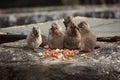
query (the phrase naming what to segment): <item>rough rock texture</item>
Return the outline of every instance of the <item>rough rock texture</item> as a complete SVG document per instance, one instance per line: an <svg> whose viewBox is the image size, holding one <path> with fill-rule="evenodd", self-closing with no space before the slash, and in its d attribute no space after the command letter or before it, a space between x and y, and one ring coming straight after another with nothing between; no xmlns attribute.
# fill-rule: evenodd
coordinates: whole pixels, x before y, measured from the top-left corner
<svg viewBox="0 0 120 80"><path fill-rule="evenodd" d="M20 40L20 41L8 43L0 44L0 80L120 80L120 41L112 43L104 42L97 42L98 45L100 45L100 48L96 49L97 55L93 54L93 52L89 53L86 53L80 52L80 54L76 56L74 56L72 61L67 60L65 61L59 60L52 61L51 58L49 58L41 59L41 58L38 53L43 52L46 50L42 48L34 50L32 50L26 47L26 41L24 40ZM110 19L111 20L103 19L94 19L81 17L77 17L73 19L75 23L79 23L79 22L84 20L88 22L93 30L95 30L97 34L97 37L111 36L115 36L115 35L119 36L120 29L119 24L120 26L120 20L116 20ZM2 28L1 27L0 32L12 34L18 35L16 34L22 34L27 35L31 29L33 25L36 25L41 29L42 33L47 34L50 26L52 22L45 22L47 23L42 23L27 25L17 27L7 28ZM84 54L88 56L88 59L86 60L83 59L83 57L81 57L81 54ZM59 20L58 22L63 28L64 30L64 27L62 21L64 20Z"/></svg>
<svg viewBox="0 0 120 80"><path fill-rule="evenodd" d="M74 56L72 61L62 61L58 59L59 60L52 61L51 58L40 59L42 58L37 54L40 52L44 52L45 50L46 49L42 49L32 50L26 47L26 43L25 40L9 43L5 43L0 45L0 80L120 80L120 42L111 43L99 42L97 43L100 44L101 48L97 49L96 48L97 54L95 55L92 53L86 53L80 52L80 54L76 56ZM81 56L81 54L85 54L89 57L88 58L87 60L84 60Z"/></svg>

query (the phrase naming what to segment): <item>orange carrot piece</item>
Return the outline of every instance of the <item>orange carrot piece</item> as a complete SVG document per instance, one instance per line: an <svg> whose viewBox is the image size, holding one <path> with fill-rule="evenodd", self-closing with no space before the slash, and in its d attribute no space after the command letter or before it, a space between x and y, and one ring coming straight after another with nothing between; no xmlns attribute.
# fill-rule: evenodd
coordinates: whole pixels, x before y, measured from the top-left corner
<svg viewBox="0 0 120 80"><path fill-rule="evenodd" d="M98 53L95 51L92 53L96 55Z"/></svg>
<svg viewBox="0 0 120 80"><path fill-rule="evenodd" d="M83 56L83 58L84 60L88 59L88 56Z"/></svg>
<svg viewBox="0 0 120 80"><path fill-rule="evenodd" d="M62 61L66 60L64 56L62 56L61 60L62 58Z"/></svg>

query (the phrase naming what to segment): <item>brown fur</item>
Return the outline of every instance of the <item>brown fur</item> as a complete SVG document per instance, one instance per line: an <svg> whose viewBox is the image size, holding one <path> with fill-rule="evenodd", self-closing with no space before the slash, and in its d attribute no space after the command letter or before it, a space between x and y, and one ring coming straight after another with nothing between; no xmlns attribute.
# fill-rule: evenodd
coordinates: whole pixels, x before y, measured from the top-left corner
<svg viewBox="0 0 120 80"><path fill-rule="evenodd" d="M90 28L87 22L83 21L79 23L78 26L79 27L82 38L82 46L81 46L84 51L93 51L96 45L96 33L92 30Z"/></svg>
<svg viewBox="0 0 120 80"><path fill-rule="evenodd" d="M41 34L42 40L42 45L41 43L40 47L43 47L48 45L47 41L48 43L47 36L43 34Z"/></svg>
<svg viewBox="0 0 120 80"><path fill-rule="evenodd" d="M30 33L27 37L26 42L27 40L27 46L30 48L34 48L32 49L37 48L38 48L42 42L42 39L40 29L38 29L35 27L33 27L31 32Z"/></svg>
<svg viewBox="0 0 120 80"><path fill-rule="evenodd" d="M67 16L66 19L65 17L63 22L65 26L66 28L71 21L72 23L72 17L71 16Z"/></svg>
<svg viewBox="0 0 120 80"><path fill-rule="evenodd" d="M81 35L78 28L74 23L70 22L66 28L65 36L64 41L64 47L68 49L77 49L81 47Z"/></svg>
<svg viewBox="0 0 120 80"><path fill-rule="evenodd" d="M48 46L51 48L63 48L63 45L64 35L59 24L55 23L54 22L49 30L48 41Z"/></svg>

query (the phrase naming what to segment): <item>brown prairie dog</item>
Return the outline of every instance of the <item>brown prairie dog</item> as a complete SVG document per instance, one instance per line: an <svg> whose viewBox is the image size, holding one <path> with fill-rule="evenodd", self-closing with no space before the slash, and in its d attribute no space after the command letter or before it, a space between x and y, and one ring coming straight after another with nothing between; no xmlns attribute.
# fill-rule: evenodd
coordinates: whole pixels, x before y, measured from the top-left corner
<svg viewBox="0 0 120 80"><path fill-rule="evenodd" d="M74 22L72 21L72 17L71 16L67 16L66 19L65 17L63 22L65 26L66 28L70 22Z"/></svg>
<svg viewBox="0 0 120 80"><path fill-rule="evenodd" d="M90 28L87 22L83 21L79 23L78 26L79 27L82 38L82 49L85 51L93 51L96 45L96 33L92 30Z"/></svg>
<svg viewBox="0 0 120 80"><path fill-rule="evenodd" d="M57 48L63 48L63 47L64 33L63 33L61 28L59 24L55 22L51 25L51 28L49 30L48 40L48 44L49 48L54 48L52 49Z"/></svg>
<svg viewBox="0 0 120 80"><path fill-rule="evenodd" d="M38 48L42 42L41 32L39 28L38 30L37 27L33 27L31 32L30 33L27 37L26 42L27 40L27 46L30 48L35 49L33 48Z"/></svg>
<svg viewBox="0 0 120 80"><path fill-rule="evenodd" d="M48 38L45 34L41 34L42 39L42 43L41 43L40 47L44 47L48 45Z"/></svg>
<svg viewBox="0 0 120 80"><path fill-rule="evenodd" d="M81 35L77 26L72 22L71 22L67 25L66 29L64 41L64 47L68 49L77 49L81 47Z"/></svg>

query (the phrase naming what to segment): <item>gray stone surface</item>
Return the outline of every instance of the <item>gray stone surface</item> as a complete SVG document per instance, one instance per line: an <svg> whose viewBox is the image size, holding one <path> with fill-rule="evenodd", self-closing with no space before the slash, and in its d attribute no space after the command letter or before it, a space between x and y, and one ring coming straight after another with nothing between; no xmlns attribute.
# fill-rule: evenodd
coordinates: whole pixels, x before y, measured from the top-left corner
<svg viewBox="0 0 120 80"><path fill-rule="evenodd" d="M91 53L86 53L80 52L80 54L76 56L74 56L72 61L66 60L67 61L63 61L59 59L54 61L49 58L41 59L41 58L38 54L39 52L43 52L46 50L42 48L34 51L26 47L26 43L25 40L20 40L20 41L8 43L1 44L0 47L0 80L119 80L120 78L120 55L120 42L108 43L102 42L98 42L98 44L100 44L101 48L97 49L96 48L97 54L98 55L94 55L91 51ZM81 54L85 54L89 57L88 58L87 60L84 60L81 56Z"/></svg>
<svg viewBox="0 0 120 80"><path fill-rule="evenodd" d="M51 57L43 59L38 55L41 52L45 53L43 52L47 49L42 48L34 50L30 49L26 47L26 41L24 40L19 40L21 41L12 42L8 43L0 44L0 80L120 80L120 41L112 43L102 42L98 42L96 43L100 45L100 48L96 49L97 54L95 55L94 56L93 52L89 53L80 52L80 54L76 56L74 56L72 61L67 60L65 61L60 60L60 59L53 61L52 62ZM111 20L105 19L87 18L81 17L76 17L75 19L74 17L74 22L77 23L84 20L88 22L90 25L92 29L96 31L98 37L101 36L115 36L115 35L119 36L119 24L120 26L119 22L120 20L116 20L110 19ZM50 22L42 23L27 25L17 27L19 26L17 26L10 28L2 28L1 27L0 32L16 34L23 34L27 35L31 29L33 25L35 25L39 27L44 34L48 34L48 29L50 26L52 22L53 21ZM81 56L81 54L84 54L88 56L88 60L84 60ZM64 30L64 26L62 22L64 20L58 20L58 22L63 28ZM107 35L107 34L110 30L110 34L112 31L116 31L114 32L116 33ZM102 31L102 33L100 32L99 34L99 31ZM107 33L105 32L108 31ZM109 26L109 30L108 28Z"/></svg>
<svg viewBox="0 0 120 80"><path fill-rule="evenodd" d="M75 17L74 20L75 23L77 24L82 21L87 21L92 29L96 32L98 38L99 37L114 36L119 36L120 34L120 20L118 19L105 19L91 18L79 17ZM16 26L8 28L0 28L0 32L10 33L15 34L26 34L24 35L28 34L33 26L36 26L40 28L43 34L48 34L48 31L51 25L54 21L50 21L45 23L41 23L26 25L20 26ZM58 22L62 27L64 31L65 29L65 28L63 24L63 19L55 21Z"/></svg>

